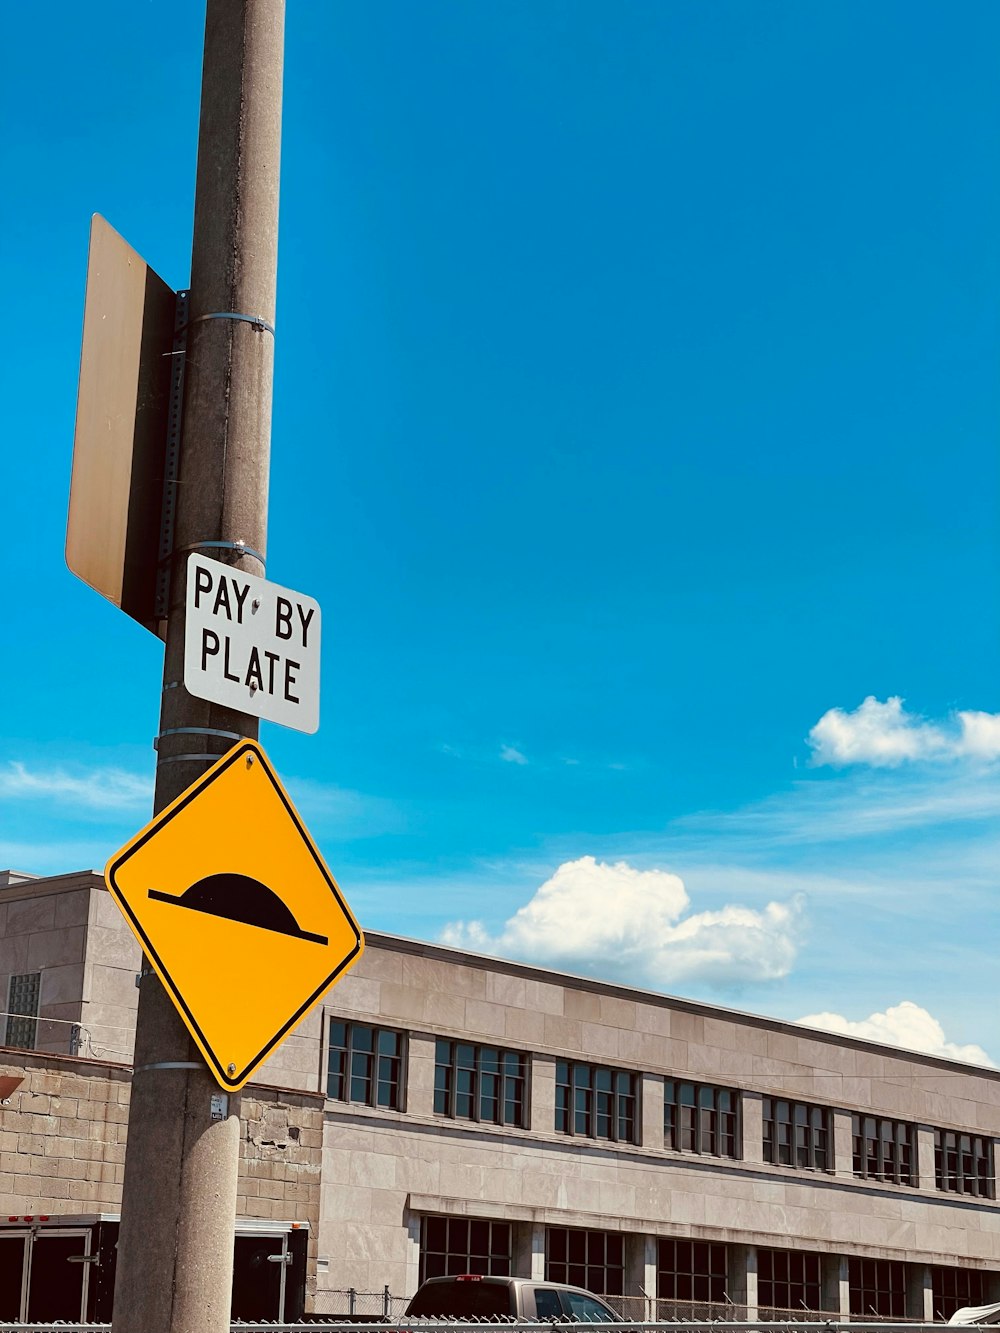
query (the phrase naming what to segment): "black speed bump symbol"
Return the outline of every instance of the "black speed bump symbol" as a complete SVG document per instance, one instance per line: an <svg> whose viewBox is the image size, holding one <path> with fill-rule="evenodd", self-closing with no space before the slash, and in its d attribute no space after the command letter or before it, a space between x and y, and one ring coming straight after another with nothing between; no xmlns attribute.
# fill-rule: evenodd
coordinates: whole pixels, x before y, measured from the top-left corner
<svg viewBox="0 0 1000 1333"><path fill-rule="evenodd" d="M328 945L328 937L301 929L291 911L276 893L261 882L243 874L222 872L200 879L177 897L152 888L147 891L150 899L181 907L323 945Z"/></svg>

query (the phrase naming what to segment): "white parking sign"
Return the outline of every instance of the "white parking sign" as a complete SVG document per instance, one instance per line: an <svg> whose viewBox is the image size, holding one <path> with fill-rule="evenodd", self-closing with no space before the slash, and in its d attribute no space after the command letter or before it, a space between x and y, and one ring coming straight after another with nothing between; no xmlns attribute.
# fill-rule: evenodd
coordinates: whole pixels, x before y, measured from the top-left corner
<svg viewBox="0 0 1000 1333"><path fill-rule="evenodd" d="M311 734L319 728L319 703L321 615L318 603L307 596L195 553L188 559L185 628L184 687L194 696Z"/></svg>

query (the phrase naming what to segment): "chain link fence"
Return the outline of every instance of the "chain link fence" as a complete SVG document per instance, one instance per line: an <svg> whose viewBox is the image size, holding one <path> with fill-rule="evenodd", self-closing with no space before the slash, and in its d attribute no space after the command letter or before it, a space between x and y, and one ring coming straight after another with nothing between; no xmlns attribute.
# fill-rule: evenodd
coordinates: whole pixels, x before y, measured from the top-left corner
<svg viewBox="0 0 1000 1333"><path fill-rule="evenodd" d="M392 1295L387 1284L380 1292L359 1291L353 1288L341 1289L327 1289L316 1293L316 1315L334 1319L383 1321L401 1317L408 1302L407 1298Z"/></svg>

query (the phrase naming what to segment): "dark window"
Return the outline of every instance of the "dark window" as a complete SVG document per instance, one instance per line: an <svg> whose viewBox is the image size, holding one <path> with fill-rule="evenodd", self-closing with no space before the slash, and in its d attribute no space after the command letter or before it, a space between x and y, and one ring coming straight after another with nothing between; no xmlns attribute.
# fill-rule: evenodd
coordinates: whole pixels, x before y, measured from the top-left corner
<svg viewBox="0 0 1000 1333"><path fill-rule="evenodd" d="M763 1159L771 1164L793 1166L807 1170L826 1171L829 1163L830 1111L823 1107L766 1096L763 1100Z"/></svg>
<svg viewBox="0 0 1000 1333"><path fill-rule="evenodd" d="M39 1007L40 973L11 975L9 984L7 1029L5 1045L22 1049L34 1049L36 1042L37 1018Z"/></svg>
<svg viewBox="0 0 1000 1333"><path fill-rule="evenodd" d="M981 1197L995 1197L992 1167L992 1146L989 1138L957 1131L935 1129L935 1172L937 1189Z"/></svg>
<svg viewBox="0 0 1000 1333"><path fill-rule="evenodd" d="M740 1095L735 1090L666 1078L664 1082L664 1139L666 1147L682 1151L733 1158L739 1155L737 1118Z"/></svg>
<svg viewBox="0 0 1000 1333"><path fill-rule="evenodd" d="M878 1316L897 1319L905 1318L906 1309L906 1275L904 1263L896 1261L849 1258L850 1316Z"/></svg>
<svg viewBox="0 0 1000 1333"><path fill-rule="evenodd" d="M574 1062L556 1061L556 1093L555 1130L562 1133L628 1143L636 1143L636 1076L629 1072Z"/></svg>
<svg viewBox="0 0 1000 1333"><path fill-rule="evenodd" d="M512 1125L523 1128L527 1126L527 1059L523 1053L453 1041L438 1038L436 1045L434 1106L435 1114L496 1124Z"/></svg>
<svg viewBox="0 0 1000 1333"><path fill-rule="evenodd" d="M852 1118L852 1145L853 1175L862 1178L916 1186L916 1129L912 1124L883 1118L854 1114Z"/></svg>
<svg viewBox="0 0 1000 1333"><path fill-rule="evenodd" d="M596 1322L600 1323L617 1322L617 1316L608 1308L592 1297L570 1291L562 1293L567 1309L570 1320L581 1322Z"/></svg>
<svg viewBox="0 0 1000 1333"><path fill-rule="evenodd" d="M660 1301L686 1303L691 1302L723 1304L726 1299L727 1271L727 1253L725 1244L718 1243L660 1238L658 1242L657 1265L657 1296ZM661 1309L658 1314L661 1319L673 1316Z"/></svg>
<svg viewBox="0 0 1000 1333"><path fill-rule="evenodd" d="M397 1031L331 1019L328 1061L327 1096L340 1101L399 1110L402 1105L401 1094L404 1035Z"/></svg>
<svg viewBox="0 0 1000 1333"><path fill-rule="evenodd" d="M933 1302L933 1319L946 1323L958 1309L969 1306L978 1307L989 1303L987 1280L989 1275L979 1271L940 1266L933 1266L931 1270Z"/></svg>
<svg viewBox="0 0 1000 1333"><path fill-rule="evenodd" d="M534 1291L535 1301L535 1311L537 1319L561 1319L563 1315L562 1304L559 1291L554 1288L535 1287Z"/></svg>
<svg viewBox="0 0 1000 1333"><path fill-rule="evenodd" d="M821 1260L818 1254L793 1251L760 1249L758 1253L758 1289L759 1317L766 1319L790 1312L821 1311Z"/></svg>
<svg viewBox="0 0 1000 1333"><path fill-rule="evenodd" d="M567 1283L603 1295L621 1295L624 1291L624 1236L620 1233L560 1228L548 1228L546 1232L546 1277L547 1281Z"/></svg>
<svg viewBox="0 0 1000 1333"><path fill-rule="evenodd" d="M420 1282L432 1277L468 1274L504 1277L511 1273L511 1224L506 1222L463 1218L429 1216L422 1218L420 1255ZM491 1297L496 1291L501 1293L503 1304L501 1309L483 1311L483 1313L508 1313L509 1296L505 1288L493 1287L487 1289ZM450 1310L410 1309L411 1314L444 1315L454 1312ZM467 1315L468 1308L459 1312ZM442 1299L439 1292L435 1299Z"/></svg>

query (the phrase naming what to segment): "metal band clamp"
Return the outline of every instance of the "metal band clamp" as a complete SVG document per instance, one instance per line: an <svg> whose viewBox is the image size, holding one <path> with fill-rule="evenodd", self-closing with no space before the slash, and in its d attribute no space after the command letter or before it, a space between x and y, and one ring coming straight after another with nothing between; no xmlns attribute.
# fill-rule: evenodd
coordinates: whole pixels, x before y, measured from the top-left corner
<svg viewBox="0 0 1000 1333"><path fill-rule="evenodd" d="M204 549L218 549L235 551L238 557L250 556L258 561L262 568L266 570L266 558L259 552L241 539L234 541L213 540L196 542L182 547L175 548L167 560L180 555Z"/></svg>
<svg viewBox="0 0 1000 1333"><path fill-rule="evenodd" d="M189 321L185 327L189 327L200 322L213 319L223 319L249 323L258 331L266 331L275 337L275 330L273 325L259 316L233 312L211 312L199 316Z"/></svg>
<svg viewBox="0 0 1000 1333"><path fill-rule="evenodd" d="M198 762L206 762L213 763L224 757L224 752L220 753L187 753L168 756L159 756L158 763L163 764L174 762L185 762L189 761Z"/></svg>
<svg viewBox="0 0 1000 1333"><path fill-rule="evenodd" d="M166 1061L134 1067L132 1071L133 1077L138 1073L154 1070L204 1069L205 1065L198 1062L174 1061Z"/></svg>
<svg viewBox="0 0 1000 1333"><path fill-rule="evenodd" d="M227 739L239 740L243 739L241 733L206 727L177 727L162 730L153 742L153 748L158 749L158 741L165 736L183 734L208 735L221 737Z"/></svg>

